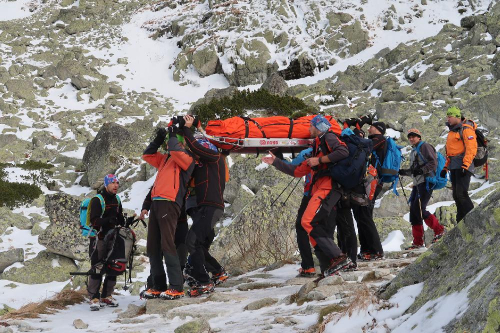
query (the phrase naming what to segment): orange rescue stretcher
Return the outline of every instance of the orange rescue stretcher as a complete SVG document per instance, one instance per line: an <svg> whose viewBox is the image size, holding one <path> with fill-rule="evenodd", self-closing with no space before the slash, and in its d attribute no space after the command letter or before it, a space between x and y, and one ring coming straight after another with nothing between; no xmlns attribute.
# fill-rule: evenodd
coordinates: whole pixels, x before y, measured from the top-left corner
<svg viewBox="0 0 500 333"><path fill-rule="evenodd" d="M223 120L213 120L208 122L204 132L205 136L216 146L231 153L265 153L273 149L278 149L283 153L297 153L311 145L313 141L310 137L309 128L310 122L314 115L293 119L287 117L279 116L262 118L234 117ZM342 129L335 119L331 116L324 116L332 125L330 130L339 135Z"/></svg>

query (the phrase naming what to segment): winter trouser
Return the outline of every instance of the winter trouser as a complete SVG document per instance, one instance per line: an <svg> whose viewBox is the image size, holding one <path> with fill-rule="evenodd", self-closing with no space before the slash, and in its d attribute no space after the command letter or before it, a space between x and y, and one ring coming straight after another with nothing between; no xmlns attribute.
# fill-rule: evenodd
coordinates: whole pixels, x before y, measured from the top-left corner
<svg viewBox="0 0 500 333"><path fill-rule="evenodd" d="M185 212L182 208L179 216L175 233L175 244L181 267L181 271L183 270L186 264L187 258L187 248L185 243L185 239L188 231L187 217ZM147 289L151 288L159 290L167 290L166 279L166 274L164 270L162 264L162 272L156 274L154 279L150 272L147 281Z"/></svg>
<svg viewBox="0 0 500 333"><path fill-rule="evenodd" d="M320 266L330 262L334 258L339 257L342 253L333 240L331 228L328 224L328 216L335 221L336 215L335 205L342 195L337 191L333 190L331 178L327 177L321 177L312 187L310 199L302 217L301 224L304 229L309 235L309 240L314 249L317 256L320 262Z"/></svg>
<svg viewBox="0 0 500 333"><path fill-rule="evenodd" d="M457 211L456 220L458 222L462 220L468 212L470 212L474 207L474 205L470 198L468 194L469 185L470 183L471 175L468 171L465 176L462 173L461 169L451 169L450 172L450 176L452 187L453 198L455 202L457 207Z"/></svg>
<svg viewBox="0 0 500 333"><path fill-rule="evenodd" d="M383 250L379 234L376 227L375 223L373 219L373 212L374 206L375 205L371 204L367 206L360 206L352 205L352 211L357 224L359 238L361 249L360 247L360 252L363 253L383 254Z"/></svg>
<svg viewBox="0 0 500 333"><path fill-rule="evenodd" d="M171 289L179 291L183 291L183 277L179 258L177 254L175 242L175 236L177 224L180 212L180 208L175 202L164 200L153 200L150 213L147 238L147 253L150 261L152 278L155 290L166 290L166 281L162 280L164 276L163 261L164 258L167 271L168 281Z"/></svg>
<svg viewBox="0 0 500 333"><path fill-rule="evenodd" d="M428 211L426 209L428 203L432 194L432 190L428 191L427 192L426 183L422 183L413 187L410 197L410 222L412 226L413 244L416 245L424 245L424 239L423 228L413 228L415 226L422 226L424 221L434 232L435 235L441 234L444 229L439 223L436 217Z"/></svg>
<svg viewBox="0 0 500 333"><path fill-rule="evenodd" d="M220 266L216 260L208 252L208 248L211 243L210 237L216 224L223 214L223 209L211 206L199 206L193 217L193 223L186 238L186 243L188 251L190 254L189 261L192 268L192 277L202 283L209 282L210 278L205 268L206 260L206 255L211 266L213 267L215 262Z"/></svg>
<svg viewBox="0 0 500 333"><path fill-rule="evenodd" d="M112 295L114 288L116 284L116 276L109 276L107 273L104 279L102 293L99 292L102 282L103 274L90 274L88 282L88 292L90 299L99 298L104 298ZM89 245L89 254L92 267L103 260L106 254L106 248L104 240L100 240L95 237L91 237Z"/></svg>
<svg viewBox="0 0 500 333"><path fill-rule="evenodd" d="M310 196L303 196L297 215L295 226L296 230L296 235L298 247L301 258L301 267L304 269L314 268L314 263L312 255L311 247L308 234L301 224L302 217L306 208L309 202Z"/></svg>
<svg viewBox="0 0 500 333"><path fill-rule="evenodd" d="M357 259L357 239L353 220L351 211L351 207L345 207L340 203L339 203L336 216L337 236L339 242L339 246L343 253L347 254L351 260L355 263Z"/></svg>

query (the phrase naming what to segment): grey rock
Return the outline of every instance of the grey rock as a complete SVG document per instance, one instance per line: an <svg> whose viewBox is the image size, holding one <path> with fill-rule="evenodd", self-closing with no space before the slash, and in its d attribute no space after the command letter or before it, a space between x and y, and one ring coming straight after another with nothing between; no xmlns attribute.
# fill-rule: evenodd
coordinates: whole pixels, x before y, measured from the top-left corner
<svg viewBox="0 0 500 333"><path fill-rule="evenodd" d="M474 110L474 116L479 118L482 124L488 124L488 127L490 130L496 128L500 125L500 113L498 107L500 100L500 93L491 93L493 94L488 94L471 98L466 105L465 110Z"/></svg>
<svg viewBox="0 0 500 333"><path fill-rule="evenodd" d="M114 173L119 167L123 167L128 163L134 165L139 162L136 157L142 156L142 152L145 147L142 141L135 135L128 130L121 126L113 123L106 123L101 127L94 140L87 145L82 162L85 168L88 181L91 187L95 189L99 188L103 183L104 176L110 173ZM128 183L120 181L122 187Z"/></svg>
<svg viewBox="0 0 500 333"><path fill-rule="evenodd" d="M500 80L500 53L496 53L492 61L491 71L494 77L498 80Z"/></svg>
<svg viewBox="0 0 500 333"><path fill-rule="evenodd" d="M465 71L461 71L461 72L454 73L448 77L448 81L451 86L454 86L459 82L469 77L470 75L469 73Z"/></svg>
<svg viewBox="0 0 500 333"><path fill-rule="evenodd" d="M126 58L118 58L117 61L118 65L119 64L127 65L128 63L128 59Z"/></svg>
<svg viewBox="0 0 500 333"><path fill-rule="evenodd" d="M22 214L18 214L14 213L6 207L0 207L0 234L4 233L8 227L15 227L22 230L27 230L32 228L32 222ZM1 148L1 143L0 146Z"/></svg>
<svg viewBox="0 0 500 333"><path fill-rule="evenodd" d="M87 329L89 325L84 322L80 319L75 319L73 322L73 326L77 329Z"/></svg>
<svg viewBox="0 0 500 333"><path fill-rule="evenodd" d="M244 310L250 310L248 311L258 310L264 307L267 307L275 304L279 301L278 300L277 298L265 298L253 302L245 306Z"/></svg>
<svg viewBox="0 0 500 333"><path fill-rule="evenodd" d="M297 59L293 59L290 64L287 68L278 72L285 80L292 80L310 76L314 75L314 72L317 66L316 61L310 58L305 54L301 54Z"/></svg>
<svg viewBox="0 0 500 333"><path fill-rule="evenodd" d="M204 301L200 298L183 298L170 302L166 302L160 299L152 299L146 301L146 314L159 314L163 315L174 309L188 305L194 304L198 304Z"/></svg>
<svg viewBox="0 0 500 333"><path fill-rule="evenodd" d="M270 77L268 77L264 83L260 88L266 90L272 94L280 96L285 96L288 88L288 86L286 82L283 78L282 76L277 73L273 73Z"/></svg>
<svg viewBox="0 0 500 333"><path fill-rule="evenodd" d="M245 291L259 289L265 289L284 286L283 285L282 283L264 282L250 282L252 283L248 283L242 284L237 286L237 289L241 291Z"/></svg>
<svg viewBox="0 0 500 333"><path fill-rule="evenodd" d="M319 301L323 300L327 298L322 292L317 290L313 290L306 295L306 299L313 301Z"/></svg>
<svg viewBox="0 0 500 333"><path fill-rule="evenodd" d="M326 277L318 282L318 287L325 286L336 285L340 285L344 283L344 281L342 277L337 275L333 275L335 276L330 276Z"/></svg>
<svg viewBox="0 0 500 333"><path fill-rule="evenodd" d="M384 26L384 30L393 30L394 28L394 24L391 18L388 18L387 21L386 25Z"/></svg>
<svg viewBox="0 0 500 333"><path fill-rule="evenodd" d="M211 329L209 323L204 319L197 319L188 322L178 327L174 330L174 333L210 333Z"/></svg>
<svg viewBox="0 0 500 333"><path fill-rule="evenodd" d="M224 97L229 97L233 96L236 91L238 91L238 87L231 86L223 89L211 89L206 92L204 97L200 99L194 103L193 104L190 109L190 113L192 113L196 106L203 104L207 104L211 102L212 100L216 99L220 99Z"/></svg>
<svg viewBox="0 0 500 333"><path fill-rule="evenodd" d="M194 67L201 77L205 77L214 74L218 73L222 73L222 68L214 45L210 45L202 49L198 49L193 53L192 58L192 63Z"/></svg>
<svg viewBox="0 0 500 333"><path fill-rule="evenodd" d="M399 90L384 90L382 93L381 97L380 97L383 102L388 102L393 101L398 102L405 101L406 99L406 95L403 91Z"/></svg>
<svg viewBox="0 0 500 333"><path fill-rule="evenodd" d="M83 88L88 88L90 85L90 81L86 79L81 75L76 75L71 78L71 84L78 90L85 89Z"/></svg>
<svg viewBox="0 0 500 333"><path fill-rule="evenodd" d="M30 80L12 79L5 83L5 85L8 91L13 93L15 97L26 100L33 100L35 99L34 88L32 83Z"/></svg>
<svg viewBox="0 0 500 333"><path fill-rule="evenodd" d="M81 203L81 199L62 193L57 193L46 196L45 205L45 209L51 221L50 225L43 231L39 237L39 243L45 246L48 251L78 260L88 260L88 239L81 235L79 216L79 208Z"/></svg>
<svg viewBox="0 0 500 333"><path fill-rule="evenodd" d="M305 298L307 294L313 290L316 286L315 282L313 281L309 281L301 287L297 294L297 295L299 299L304 298Z"/></svg>
<svg viewBox="0 0 500 333"><path fill-rule="evenodd" d="M39 284L57 281L63 282L69 279L69 273L77 268L73 260L68 258L51 253L47 251L41 251L34 259L24 262L24 267L15 267L10 269L6 272L0 273L0 279L3 279L26 284Z"/></svg>
<svg viewBox="0 0 500 333"><path fill-rule="evenodd" d="M8 267L13 264L17 262L23 262L24 260L24 249L20 248L16 248L16 249L9 250L1 252L0 253L0 273L1 273Z"/></svg>

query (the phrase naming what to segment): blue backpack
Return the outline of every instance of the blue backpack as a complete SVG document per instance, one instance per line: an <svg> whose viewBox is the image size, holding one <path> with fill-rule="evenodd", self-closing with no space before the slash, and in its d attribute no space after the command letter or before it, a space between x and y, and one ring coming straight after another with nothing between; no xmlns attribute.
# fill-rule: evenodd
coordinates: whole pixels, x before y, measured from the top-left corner
<svg viewBox="0 0 500 333"><path fill-rule="evenodd" d="M399 195L396 188L399 178L399 172L401 163L404 159L401 152L402 146L397 145L393 139L389 137L386 137L386 151L384 161L381 165L380 159L375 151L372 152L376 159L376 164L375 166L379 172L378 173L380 183L392 183L393 192L398 196Z"/></svg>
<svg viewBox="0 0 500 333"><path fill-rule="evenodd" d="M444 188L447 184L448 180L447 172L444 178L439 175L444 168L446 161L445 157L441 153L437 152L437 167L434 176L430 176L425 178L426 183L426 187L428 191L432 190L436 190ZM421 145L425 142L421 141L415 149L417 153L420 157L424 163L424 165L427 164L427 161L421 153L420 150Z"/></svg>
<svg viewBox="0 0 500 333"><path fill-rule="evenodd" d="M103 196L100 194L98 194L92 198L87 198L83 200L80 206L80 226L81 232L84 237L95 237L97 233L95 229L94 230L90 221L90 203L93 198L97 197L100 201L102 210L101 217L105 210L105 202ZM120 198L117 194L116 196L119 206L121 202Z"/></svg>
<svg viewBox="0 0 500 333"><path fill-rule="evenodd" d="M342 131L340 139L346 144L349 151L349 155L348 157L329 166L329 172L331 177L345 189L351 189L360 184L365 176L367 167L373 147L373 144L371 140L361 138L360 136L354 134L353 131L348 128Z"/></svg>

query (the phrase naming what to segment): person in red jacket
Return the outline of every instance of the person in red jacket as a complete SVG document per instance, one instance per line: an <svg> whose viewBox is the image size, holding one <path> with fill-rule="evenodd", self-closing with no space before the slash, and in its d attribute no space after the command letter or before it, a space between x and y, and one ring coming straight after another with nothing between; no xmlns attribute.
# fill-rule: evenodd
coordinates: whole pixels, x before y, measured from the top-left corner
<svg viewBox="0 0 500 333"><path fill-rule="evenodd" d="M315 138L312 156L297 166L287 164L273 155L261 158L263 162L275 166L278 170L295 177L303 177L313 171L313 178L311 190L311 197L302 217L301 224L308 234L310 242L320 263L321 272L326 276L334 274L341 269L349 265L351 261L338 247L330 236L328 231L327 218L334 218L336 213L335 207L341 196L339 185L332 180L327 171L327 163L334 163L348 157L349 153L345 144L340 141L334 133L329 131L331 124L323 116L319 115L311 119L311 124L309 129L311 136Z"/></svg>
<svg viewBox="0 0 500 333"><path fill-rule="evenodd" d="M188 183L194 169L194 157L178 140L182 140L182 136L177 136L177 127L169 126L169 138L167 144L167 155L157 151L165 140L168 132L163 128L159 129L155 138L146 149L142 157L147 163L158 169L157 175L151 193L152 201L148 228L147 243L147 251L151 267L151 275L160 276L163 271L163 257L167 271L169 288L160 294L161 299L175 299L184 296L183 287L184 282L179 259L176 251L175 236L178 219L186 197Z"/></svg>

